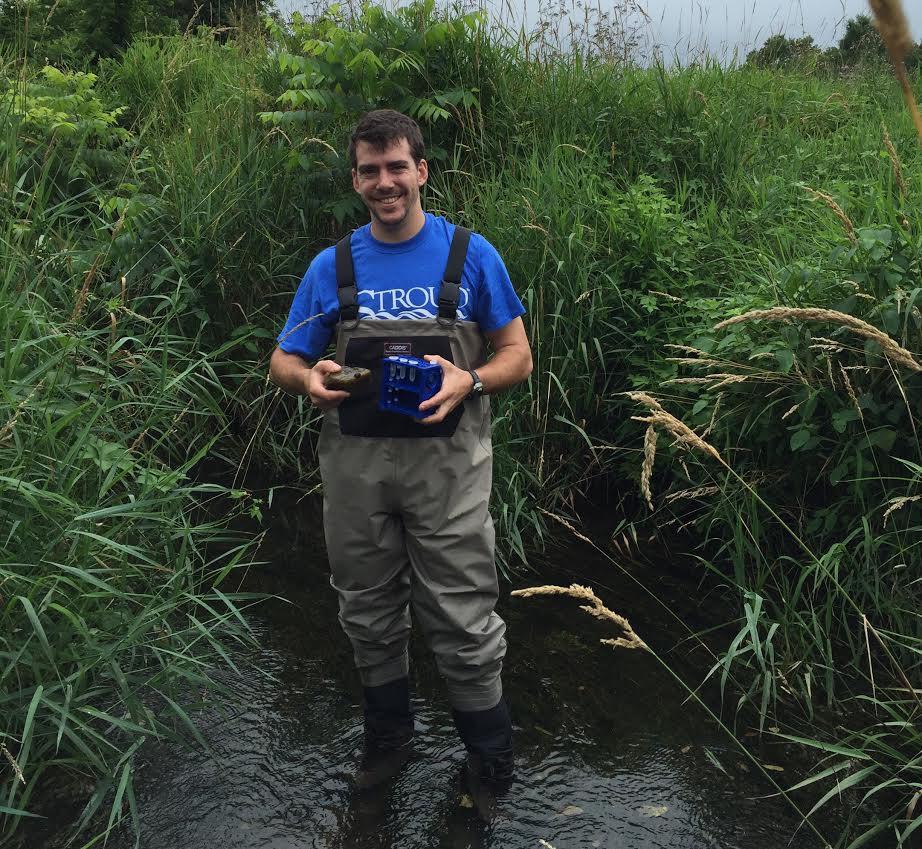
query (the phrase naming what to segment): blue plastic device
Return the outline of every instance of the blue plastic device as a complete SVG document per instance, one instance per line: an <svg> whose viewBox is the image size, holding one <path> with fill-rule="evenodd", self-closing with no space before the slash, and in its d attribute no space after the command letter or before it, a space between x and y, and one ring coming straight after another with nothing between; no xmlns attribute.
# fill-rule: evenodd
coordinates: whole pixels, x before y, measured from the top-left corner
<svg viewBox="0 0 922 849"><path fill-rule="evenodd" d="M380 410L406 415L418 419L423 418L434 413L435 409L424 411L418 410L420 403L434 396L440 390L442 383L442 367L436 363L431 363L419 358L407 356L389 356L382 359L382 379L378 405Z"/></svg>

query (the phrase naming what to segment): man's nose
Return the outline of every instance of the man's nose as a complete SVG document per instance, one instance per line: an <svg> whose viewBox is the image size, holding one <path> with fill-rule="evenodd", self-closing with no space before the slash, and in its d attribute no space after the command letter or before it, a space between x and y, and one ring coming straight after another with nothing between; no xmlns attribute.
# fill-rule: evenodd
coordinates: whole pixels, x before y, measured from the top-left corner
<svg viewBox="0 0 922 849"><path fill-rule="evenodd" d="M388 188L394 185L394 180L392 175L386 170L382 169L378 175L378 188Z"/></svg>

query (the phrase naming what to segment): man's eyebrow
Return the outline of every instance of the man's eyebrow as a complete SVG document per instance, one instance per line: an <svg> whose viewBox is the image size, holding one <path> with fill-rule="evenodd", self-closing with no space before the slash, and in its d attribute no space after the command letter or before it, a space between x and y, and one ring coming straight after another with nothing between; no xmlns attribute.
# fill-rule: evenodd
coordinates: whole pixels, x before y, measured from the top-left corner
<svg viewBox="0 0 922 849"><path fill-rule="evenodd" d="M409 159L396 159L386 162L384 167L388 168L403 167L409 167ZM380 169L378 165L369 163L361 165L357 168L358 173L372 173Z"/></svg>

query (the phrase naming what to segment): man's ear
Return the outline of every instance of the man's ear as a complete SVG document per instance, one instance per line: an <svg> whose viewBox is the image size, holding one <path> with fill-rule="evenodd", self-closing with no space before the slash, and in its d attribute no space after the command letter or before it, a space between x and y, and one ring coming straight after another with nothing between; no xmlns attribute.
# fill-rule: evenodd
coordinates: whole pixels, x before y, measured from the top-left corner
<svg viewBox="0 0 922 849"><path fill-rule="evenodd" d="M421 187L428 181L428 164L425 159L421 159L418 165L418 185Z"/></svg>
<svg viewBox="0 0 922 849"><path fill-rule="evenodd" d="M359 192L359 186L356 169L352 168L351 171L352 179L352 183L354 191Z"/></svg>

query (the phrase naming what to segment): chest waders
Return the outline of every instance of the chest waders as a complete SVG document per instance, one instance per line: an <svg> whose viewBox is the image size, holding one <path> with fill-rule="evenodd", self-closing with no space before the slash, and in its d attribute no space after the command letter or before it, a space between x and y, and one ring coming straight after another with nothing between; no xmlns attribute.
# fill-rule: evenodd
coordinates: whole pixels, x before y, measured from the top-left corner
<svg viewBox="0 0 922 849"><path fill-rule="evenodd" d="M492 456L489 401L486 397L464 401L439 425L425 426L408 417L377 410L381 358L396 353L419 357L435 353L465 369L479 369L487 360L486 342L476 322L457 320L461 278L470 232L459 227L455 232L438 300L438 316L428 319L360 320L349 236L336 245L336 270L341 317L336 329L336 363L369 368L373 376L336 409L325 412L318 448L324 493L324 526L333 586L339 597L339 620L353 647L355 662L367 691L407 677L410 604L445 681L450 701L455 711L476 712L495 709L502 699L501 670L506 648L504 623L493 610L499 593L494 558L494 531L488 508L492 479Z"/></svg>

